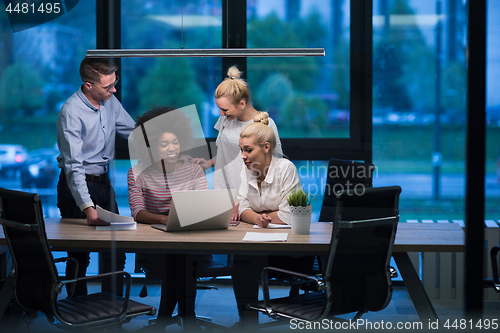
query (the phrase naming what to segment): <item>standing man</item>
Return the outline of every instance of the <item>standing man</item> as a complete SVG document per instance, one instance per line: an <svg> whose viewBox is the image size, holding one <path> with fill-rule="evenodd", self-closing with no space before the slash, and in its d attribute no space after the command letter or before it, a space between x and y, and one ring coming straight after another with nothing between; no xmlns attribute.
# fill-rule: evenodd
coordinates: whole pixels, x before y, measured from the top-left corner
<svg viewBox="0 0 500 333"><path fill-rule="evenodd" d="M115 213L119 213L114 191L109 178L109 164L114 156L116 132L126 139L134 128L135 123L113 94L119 78L115 73L119 67L109 59L92 58L86 57L80 64L80 75L83 82L79 89L65 102L60 111L57 122L57 143L61 153L57 159L61 172L57 189L58 205L62 218L86 218L88 226L107 224L97 218L96 205ZM123 270L125 262L125 253L102 252L99 257L100 271ZM89 252L68 252L68 256L77 259L79 264L78 277L85 276L90 259ZM103 280L101 290L121 295L123 292L123 278L119 277L115 283L109 279ZM78 282L73 296L87 295L86 282ZM71 262L67 262L66 277L70 278L74 267Z"/></svg>

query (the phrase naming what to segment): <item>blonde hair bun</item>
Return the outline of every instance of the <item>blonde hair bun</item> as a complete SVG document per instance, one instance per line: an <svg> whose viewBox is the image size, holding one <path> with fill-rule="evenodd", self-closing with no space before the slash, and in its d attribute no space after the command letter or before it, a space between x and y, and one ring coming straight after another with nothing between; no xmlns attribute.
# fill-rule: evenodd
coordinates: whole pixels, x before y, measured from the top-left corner
<svg viewBox="0 0 500 333"><path fill-rule="evenodd" d="M269 114L266 112L258 112L254 117L254 122L259 122L265 125L269 125Z"/></svg>
<svg viewBox="0 0 500 333"><path fill-rule="evenodd" d="M241 75L241 73L239 69L235 66L233 66L228 69L227 76L232 79L239 79Z"/></svg>
<svg viewBox="0 0 500 333"><path fill-rule="evenodd" d="M257 145L263 146L267 142L269 142L271 147L270 153L273 154L276 147L276 138L273 129L269 126L269 116L267 112L258 112L254 117L254 122L251 123L244 127L240 134L240 138L255 137L255 141Z"/></svg>
<svg viewBox="0 0 500 333"><path fill-rule="evenodd" d="M247 83L241 77L242 72L235 66L233 66L228 69L227 73L227 77L220 83L216 90L214 94L215 99L222 97L226 97L232 105L238 105L242 100L249 104L250 98L250 92Z"/></svg>

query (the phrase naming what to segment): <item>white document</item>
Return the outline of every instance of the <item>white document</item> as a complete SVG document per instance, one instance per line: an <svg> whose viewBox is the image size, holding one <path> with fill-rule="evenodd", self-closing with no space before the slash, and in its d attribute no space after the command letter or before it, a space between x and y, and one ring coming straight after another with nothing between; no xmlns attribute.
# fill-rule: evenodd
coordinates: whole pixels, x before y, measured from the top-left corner
<svg viewBox="0 0 500 333"><path fill-rule="evenodd" d="M100 231L109 230L136 230L137 228L136 223L132 217L124 216L114 213L104 209L99 206L96 206L96 210L98 215L98 218L111 224L108 226L96 226L96 230Z"/></svg>
<svg viewBox="0 0 500 333"><path fill-rule="evenodd" d="M241 240L246 241L266 241L285 242L287 239L288 233L269 233L251 232L247 232L243 239Z"/></svg>
<svg viewBox="0 0 500 333"><path fill-rule="evenodd" d="M292 225L284 224L269 223L267 227L265 228L259 227L258 225L254 225L253 228L256 229L290 229Z"/></svg>

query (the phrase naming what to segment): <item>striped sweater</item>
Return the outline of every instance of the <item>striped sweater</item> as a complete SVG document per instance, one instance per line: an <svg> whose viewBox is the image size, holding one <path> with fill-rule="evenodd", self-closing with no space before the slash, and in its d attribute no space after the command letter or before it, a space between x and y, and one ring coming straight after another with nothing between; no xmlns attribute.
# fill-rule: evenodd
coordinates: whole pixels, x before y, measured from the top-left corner
<svg viewBox="0 0 500 333"><path fill-rule="evenodd" d="M149 166L139 174L134 167L129 169L128 174L129 203L132 217L136 220L137 213L142 210L157 214L167 214L170 208L172 196L170 192L190 190L208 190L208 184L203 169L198 165L190 163L184 163L181 168L174 173L167 173L166 176L162 173L157 171L153 166Z"/></svg>

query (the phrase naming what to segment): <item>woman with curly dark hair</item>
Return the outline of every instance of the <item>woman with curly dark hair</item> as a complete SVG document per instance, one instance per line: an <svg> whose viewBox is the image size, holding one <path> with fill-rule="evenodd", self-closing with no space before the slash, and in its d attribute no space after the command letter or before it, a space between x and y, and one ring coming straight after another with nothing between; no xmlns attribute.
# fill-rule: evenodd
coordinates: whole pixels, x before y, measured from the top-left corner
<svg viewBox="0 0 500 333"><path fill-rule="evenodd" d="M129 202L132 215L137 222L151 224L168 223L168 216L172 199L172 192L191 190L208 190L208 185L204 171L198 164L191 163L179 158L182 152L191 148L195 134L191 127L191 121L183 111L168 107L155 107L145 113L137 119L136 128L129 137L129 150L131 158L139 162L128 170ZM178 312L184 319L183 323L192 329L197 326L195 318L194 307L196 292L196 272L195 268L200 260L199 256L192 256L186 261L186 265L193 265L192 275L186 276L188 295L181 299L177 296L175 279L177 274L175 264L178 258L176 254L138 254L136 258L136 265L140 266L149 276L155 276L162 279L161 296L157 324L166 324L178 302L182 306L178 309L186 309L186 313Z"/></svg>
<svg viewBox="0 0 500 333"><path fill-rule="evenodd" d="M129 138L129 148L132 155L136 155L139 161L137 165L131 168L128 173L129 201L132 215L137 222L152 224L162 223L167 224L169 211L172 198L172 192L190 190L208 190L208 185L204 171L199 165L187 162L179 158L182 152L191 148L194 137L194 132L190 125L191 121L182 111L167 107L155 107L138 118L136 128Z"/></svg>

